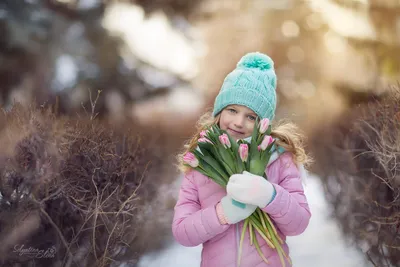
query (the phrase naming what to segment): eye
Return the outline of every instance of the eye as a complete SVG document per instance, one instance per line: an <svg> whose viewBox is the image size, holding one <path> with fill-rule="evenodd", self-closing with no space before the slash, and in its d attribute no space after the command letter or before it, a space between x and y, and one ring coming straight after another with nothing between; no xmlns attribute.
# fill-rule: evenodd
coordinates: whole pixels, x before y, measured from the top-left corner
<svg viewBox="0 0 400 267"><path fill-rule="evenodd" d="M248 115L248 117L251 121L255 121L256 120L256 116L250 115Z"/></svg>
<svg viewBox="0 0 400 267"><path fill-rule="evenodd" d="M230 113L235 114L238 112L236 110L232 108L229 108L227 109Z"/></svg>

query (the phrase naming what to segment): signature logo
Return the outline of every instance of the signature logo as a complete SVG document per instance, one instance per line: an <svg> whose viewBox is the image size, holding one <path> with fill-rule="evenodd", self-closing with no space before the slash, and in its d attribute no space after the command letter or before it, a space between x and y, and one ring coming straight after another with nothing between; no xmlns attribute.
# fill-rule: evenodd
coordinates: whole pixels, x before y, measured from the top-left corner
<svg viewBox="0 0 400 267"><path fill-rule="evenodd" d="M55 246L52 246L46 249L41 249L30 247L26 247L23 245L15 245L14 248L13 253L17 253L20 256L27 256L31 258L54 258L56 253L56 249Z"/></svg>

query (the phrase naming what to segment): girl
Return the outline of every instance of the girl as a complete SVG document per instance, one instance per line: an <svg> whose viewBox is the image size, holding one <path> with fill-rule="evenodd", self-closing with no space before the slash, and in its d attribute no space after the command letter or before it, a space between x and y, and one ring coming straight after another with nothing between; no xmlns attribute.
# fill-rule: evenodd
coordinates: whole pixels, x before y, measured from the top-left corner
<svg viewBox="0 0 400 267"><path fill-rule="evenodd" d="M179 156L180 166L185 175L180 188L179 197L176 204L172 228L175 239L184 246L195 246L203 244L201 259L201 267L236 267L240 236L243 221L259 207L272 219L282 240L286 240L286 236L300 235L308 225L311 215L302 184L300 168L309 160L303 149L301 137L295 125L284 122L274 128L271 134L279 148L274 153L266 169L268 180L262 177L245 172L231 176L225 189L207 177L183 164L183 155L188 151L196 148L200 132L213 124L218 124L221 129L226 131L236 140L250 137L257 117L261 119L266 118L272 120L275 114L276 102L276 77L273 66L273 61L266 55L257 52L245 55L239 62L236 69L226 76L220 92L216 98L212 114L205 114L199 121L199 130L185 147L185 151ZM263 253L270 263L265 263L259 255L254 245L250 244L250 238L247 231L242 248L241 267L276 267L281 265L278 255L259 235L257 239ZM236 206L234 200L247 204L242 206ZM283 248L289 256L288 246L285 242ZM285 266L291 266L288 261Z"/></svg>

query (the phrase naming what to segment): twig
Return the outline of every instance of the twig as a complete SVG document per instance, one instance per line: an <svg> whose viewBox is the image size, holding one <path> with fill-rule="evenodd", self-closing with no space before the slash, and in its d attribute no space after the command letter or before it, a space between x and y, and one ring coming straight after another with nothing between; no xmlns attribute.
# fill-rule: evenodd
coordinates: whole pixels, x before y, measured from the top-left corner
<svg viewBox="0 0 400 267"><path fill-rule="evenodd" d="M40 204L39 209L40 211L46 218L56 231L58 234L61 240L61 241L65 247L70 258L73 258L73 256L70 250L67 242L64 237L59 228L54 222L52 219L45 210L41 207L40 203L36 200L35 201Z"/></svg>
<svg viewBox="0 0 400 267"><path fill-rule="evenodd" d="M124 201L120 207L120 208L116 216L117 218L119 215L125 207L126 204L132 199L136 196L136 192L141 185L146 172L148 167L150 163L149 161L146 165L144 172L143 172L139 182L139 184L135 189L133 193L129 196L127 200ZM105 253L104 256L106 256L108 245L109 247L109 242L112 235L114 231L117 226L117 224L116 222L108 238L106 245Z"/></svg>
<svg viewBox="0 0 400 267"><path fill-rule="evenodd" d="M97 112L95 115L95 107L99 98L100 95L102 91L100 90L96 91L98 92L95 100L93 102L91 92L89 88L89 96L91 104L91 115L90 119L92 120L96 118L95 117L99 114Z"/></svg>

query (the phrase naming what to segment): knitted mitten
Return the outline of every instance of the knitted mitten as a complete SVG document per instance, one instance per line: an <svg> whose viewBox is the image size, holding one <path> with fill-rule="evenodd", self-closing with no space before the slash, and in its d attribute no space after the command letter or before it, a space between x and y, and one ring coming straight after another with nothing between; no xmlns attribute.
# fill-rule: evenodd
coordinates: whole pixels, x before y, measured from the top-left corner
<svg viewBox="0 0 400 267"><path fill-rule="evenodd" d="M244 203L259 206L257 207L263 208L271 202L275 196L276 192L274 187L269 181L262 177L257 175L252 174L248 172L244 171L243 174L235 174L231 176L227 185L227 192L230 197L235 200Z"/></svg>
<svg viewBox="0 0 400 267"><path fill-rule="evenodd" d="M226 196L221 199L221 201L217 204L216 208L217 214L221 224L234 224L243 220L250 216L256 209L257 207L256 206L247 204L239 203L228 196Z"/></svg>

